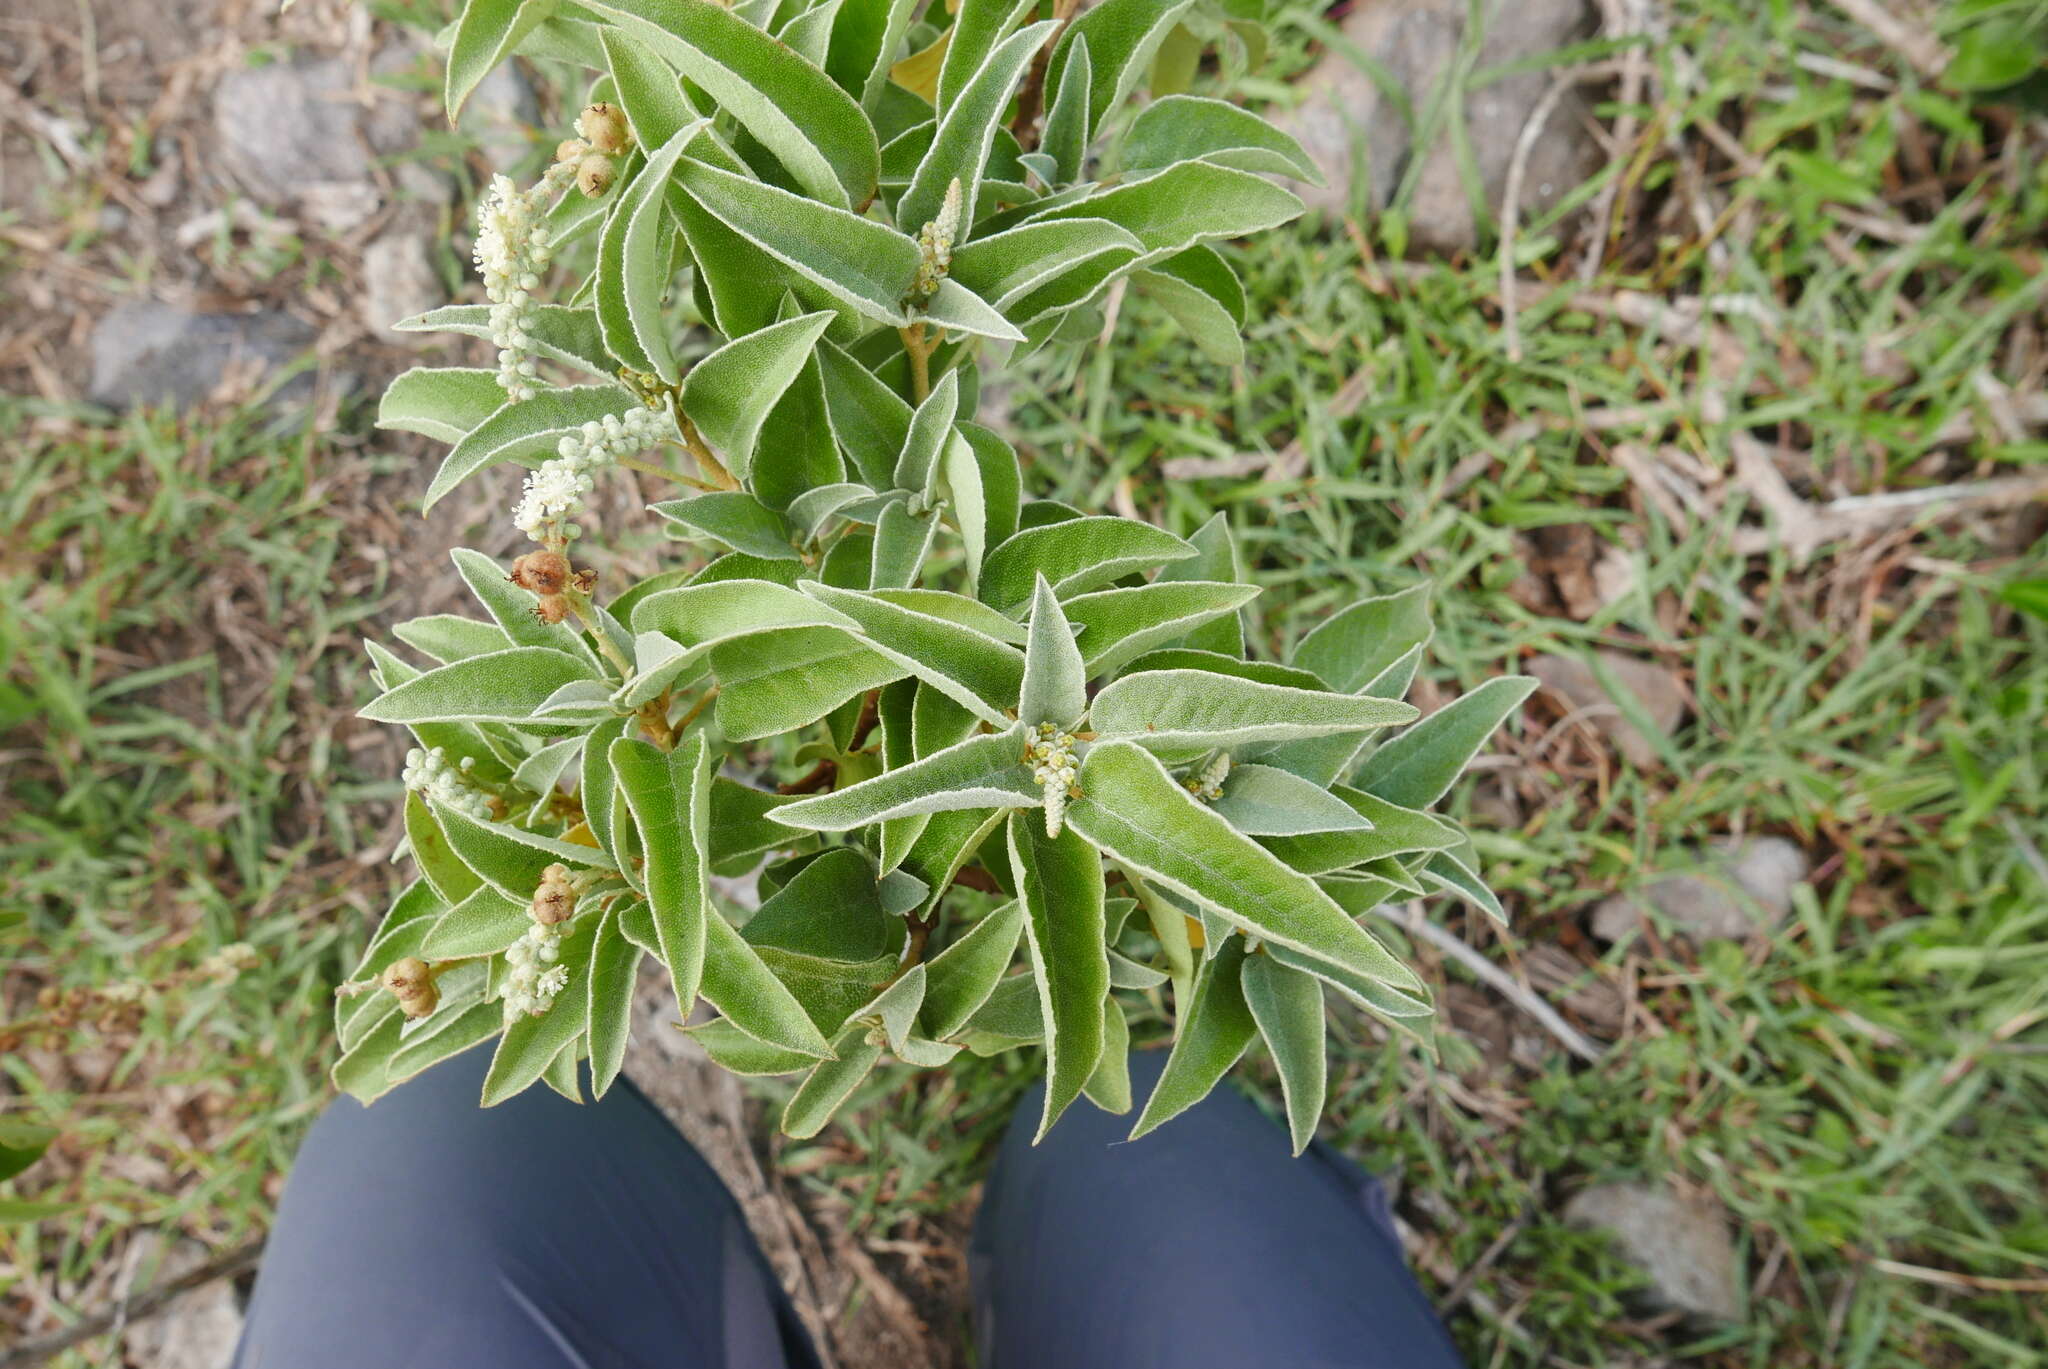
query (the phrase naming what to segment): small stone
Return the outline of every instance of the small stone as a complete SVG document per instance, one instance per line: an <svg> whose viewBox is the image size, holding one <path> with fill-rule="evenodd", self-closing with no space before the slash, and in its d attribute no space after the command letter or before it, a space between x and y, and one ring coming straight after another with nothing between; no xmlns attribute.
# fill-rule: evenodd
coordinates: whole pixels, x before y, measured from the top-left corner
<svg viewBox="0 0 2048 1369"><path fill-rule="evenodd" d="M1548 655L1532 660L1526 668L1548 689L1608 738L1636 769L1651 769L1660 763L1658 746L1618 706L1590 665L1579 657ZM1605 649L1597 656L1639 705L1659 738L1668 738L1684 718L1688 701L1682 680L1673 670Z"/></svg>
<svg viewBox="0 0 2048 1369"><path fill-rule="evenodd" d="M351 97L355 76L343 59L303 57L225 72L216 86L214 118L219 164L258 201L275 209L296 200L308 187L322 183L367 183L373 181L373 152L363 133L360 107Z"/></svg>
<svg viewBox="0 0 2048 1369"><path fill-rule="evenodd" d="M1615 943L1648 925L1652 911L1693 941L1741 939L1773 930L1790 915L1794 888L1809 874L1810 862L1802 848L1783 837L1719 838L1701 852L1699 871L1666 873L1634 893L1613 895L1597 905L1590 923L1594 936Z"/></svg>
<svg viewBox="0 0 2048 1369"><path fill-rule="evenodd" d="M90 344L93 369L88 395L93 402L120 410L143 403L190 407L209 396L231 369L276 367L299 356L315 339L315 329L297 318L277 311L245 314L194 313L156 301L130 301L114 307L94 328ZM313 377L308 374L293 378L282 394L296 397L311 389Z"/></svg>
<svg viewBox="0 0 2048 1369"><path fill-rule="evenodd" d="M464 105L457 127L460 131L475 138L485 158L495 171L508 172L529 152L542 118L535 90L516 61L507 61L494 68L475 88Z"/></svg>
<svg viewBox="0 0 2048 1369"><path fill-rule="evenodd" d="M1648 1296L1661 1308L1678 1310L1695 1317L1724 1322L1737 1321L1741 1312L1737 1258L1724 1209L1709 1197L1684 1197L1666 1187L1631 1182L1596 1186L1578 1193L1565 1205L1563 1216L1573 1225L1609 1231L1623 1257L1649 1279Z"/></svg>
<svg viewBox="0 0 2048 1369"><path fill-rule="evenodd" d="M225 1369L232 1362L245 1320L231 1280L222 1278L181 1295L158 1314L130 1325L122 1339L128 1362L156 1369ZM162 1283L204 1263L209 1253L195 1241L180 1241L154 1272L153 1282ZM153 1251L158 1239L153 1232L146 1234Z"/></svg>
<svg viewBox="0 0 2048 1369"><path fill-rule="evenodd" d="M362 255L362 316L368 328L390 341L416 346L433 340L430 334L393 332L392 323L432 309L445 302L445 289L434 268L427 238L405 226L396 224L365 245Z"/></svg>
<svg viewBox="0 0 2048 1369"><path fill-rule="evenodd" d="M1302 80L1303 103L1277 121L1300 140L1327 177L1326 187L1302 189L1311 207L1348 208L1361 169L1370 176L1363 195L1368 209L1384 210L1407 175L1413 158L1423 158L1409 205L1410 241L1424 250L1447 253L1474 248L1479 237L1448 122L1432 147L1416 150L1408 123L1363 67L1342 51L1332 50ZM1401 87L1413 111L1427 110L1439 85L1452 76L1467 24L1468 0L1382 0L1357 5L1343 21L1344 37ZM1488 205L1499 214L1516 141L1556 73L1540 67L1494 82L1466 95L1463 122ZM1545 212L1598 167L1601 153L1586 130L1591 105L1574 89L1554 107L1526 162L1520 194L1520 220L1525 223ZM1581 40L1591 28L1586 0L1518 0L1482 7L1490 13L1473 71L1539 57Z"/></svg>

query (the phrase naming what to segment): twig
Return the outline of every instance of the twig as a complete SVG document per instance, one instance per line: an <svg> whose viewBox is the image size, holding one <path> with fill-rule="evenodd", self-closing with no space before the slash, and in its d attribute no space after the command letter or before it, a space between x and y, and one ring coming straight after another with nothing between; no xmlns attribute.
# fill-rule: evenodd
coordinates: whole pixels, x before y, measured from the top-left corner
<svg viewBox="0 0 2048 1369"><path fill-rule="evenodd" d="M1423 917L1419 903L1412 902L1398 905L1381 905L1373 911L1451 957L1547 1029L1569 1052L1587 1063L1597 1063L1603 1058L1604 1050L1571 1026L1547 1002L1478 951Z"/></svg>
<svg viewBox="0 0 2048 1369"><path fill-rule="evenodd" d="M59 1331L22 1341L0 1356L0 1369L29 1369L62 1352L121 1325L129 1325L160 1313L183 1295L222 1278L236 1277L257 1265L265 1243L260 1238L198 1266L170 1280L91 1315Z"/></svg>
<svg viewBox="0 0 2048 1369"><path fill-rule="evenodd" d="M1847 17L1868 29L1880 40L1899 54L1922 75L1929 78L1938 77L1946 68L1953 54L1934 34L1879 0L1831 0L1832 5Z"/></svg>
<svg viewBox="0 0 2048 1369"><path fill-rule="evenodd" d="M1980 1276L1883 1259L1869 1260L1870 1266L1878 1271L1921 1282L1947 1287L1984 1291L2048 1293L2048 1278L2019 1278Z"/></svg>
<svg viewBox="0 0 2048 1369"><path fill-rule="evenodd" d="M1609 62L1586 65L1558 76L1534 106L1519 135L1512 154L1503 193L1498 264L1503 320L1508 359L1519 362L1522 358L1516 306L1514 251L1522 184L1535 143L1563 96L1579 83L1614 75L1615 64Z"/></svg>

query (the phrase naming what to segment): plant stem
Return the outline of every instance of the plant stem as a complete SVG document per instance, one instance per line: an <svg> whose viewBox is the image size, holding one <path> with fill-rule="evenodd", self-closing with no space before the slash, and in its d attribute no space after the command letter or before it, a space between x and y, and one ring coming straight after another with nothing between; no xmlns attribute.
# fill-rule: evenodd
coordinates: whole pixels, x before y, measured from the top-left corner
<svg viewBox="0 0 2048 1369"><path fill-rule="evenodd" d="M699 479L654 463L646 462L633 458L618 458L618 464L632 470L666 479L701 490L711 490L717 487Z"/></svg>
<svg viewBox="0 0 2048 1369"><path fill-rule="evenodd" d="M620 673L621 682L632 678L635 668L618 650L590 609L590 597L580 591L571 588L564 591L564 595L582 627L595 639L600 651Z"/></svg>
<svg viewBox="0 0 2048 1369"><path fill-rule="evenodd" d="M926 325L921 321L899 329L910 362L914 399L921 405L930 394L929 358L932 347L926 344Z"/></svg>
<svg viewBox="0 0 2048 1369"><path fill-rule="evenodd" d="M681 408L680 388L667 391L670 410L678 426L685 447L697 462L701 471L714 489L729 491L740 490L740 483L710 449L694 424Z"/></svg>

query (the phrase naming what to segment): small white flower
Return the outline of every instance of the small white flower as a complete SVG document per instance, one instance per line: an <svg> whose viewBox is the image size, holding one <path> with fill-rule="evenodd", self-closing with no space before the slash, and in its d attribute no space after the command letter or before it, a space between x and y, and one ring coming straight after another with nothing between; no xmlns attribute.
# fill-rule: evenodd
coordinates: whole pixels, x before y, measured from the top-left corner
<svg viewBox="0 0 2048 1369"><path fill-rule="evenodd" d="M1042 787L1047 835L1056 838L1063 828L1064 811L1077 771L1072 748L1077 744L1077 738L1048 723L1040 723L1037 736L1027 747L1027 759L1036 762L1032 777Z"/></svg>
<svg viewBox="0 0 2048 1369"><path fill-rule="evenodd" d="M402 781L406 788L421 793L427 798L482 822L494 821L489 794L480 788L469 774L475 758L465 756L459 764L451 763L442 747L435 747L430 750L414 748L407 753Z"/></svg>

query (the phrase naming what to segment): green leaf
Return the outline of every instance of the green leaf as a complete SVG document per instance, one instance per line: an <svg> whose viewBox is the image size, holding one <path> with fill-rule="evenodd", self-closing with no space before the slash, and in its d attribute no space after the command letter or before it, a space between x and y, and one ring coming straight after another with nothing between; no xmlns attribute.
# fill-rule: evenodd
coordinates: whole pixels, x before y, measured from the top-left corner
<svg viewBox="0 0 2048 1369"><path fill-rule="evenodd" d="M774 811L776 821L815 831L848 831L895 817L967 809L1037 807L1043 797L1022 759L1025 745L1021 726L1003 732L978 735L905 766L829 794L807 798Z"/></svg>
<svg viewBox="0 0 2048 1369"><path fill-rule="evenodd" d="M1246 1002L1240 975L1246 958L1243 938L1230 937L1198 968L1192 996L1178 1027L1171 1053L1129 1139L1136 1140L1205 1098L1247 1049L1258 1027Z"/></svg>
<svg viewBox="0 0 2048 1369"><path fill-rule="evenodd" d="M604 379L611 379L616 365L607 354L595 313L587 308L535 303L528 306L523 327L536 354ZM450 331L477 338L492 337L491 305L449 305L404 319L391 325L396 332ZM484 371L495 383L496 369ZM504 403L503 389L498 390L497 403Z"/></svg>
<svg viewBox="0 0 2048 1369"><path fill-rule="evenodd" d="M620 931L618 910L606 910L596 933L589 980L588 1025L592 1096L602 1098L620 1072L631 1033L633 998L637 974L644 952Z"/></svg>
<svg viewBox="0 0 2048 1369"><path fill-rule="evenodd" d="M1089 706L1086 683L1089 674L1068 620L1045 577L1036 577L1023 676L1017 709L1017 719L1029 729L1048 722L1063 732L1075 727Z"/></svg>
<svg viewBox="0 0 2048 1369"><path fill-rule="evenodd" d="M516 647L440 666L384 693L360 710L359 716L372 721L408 724L433 721L526 721L547 698L564 685L592 678L586 663L566 653L543 647Z"/></svg>
<svg viewBox="0 0 2048 1369"><path fill-rule="evenodd" d="M828 341L817 348L829 413L836 435L866 484L878 490L892 484L894 465L905 443L913 411L911 406L866 368Z"/></svg>
<svg viewBox="0 0 2048 1369"><path fill-rule="evenodd" d="M1023 607L1031 597L1037 576L1043 575L1062 598L1104 585L1128 574L1194 555L1193 547L1170 533L1134 520L1105 515L1074 518L1021 531L992 551L985 564L978 594L984 601L1007 613Z"/></svg>
<svg viewBox="0 0 2048 1369"><path fill-rule="evenodd" d="M942 93L941 115L932 145L895 209L898 225L913 228L937 217L950 182L958 179L966 212L957 237L964 242L1002 113L1036 52L1060 25L1049 20L1026 27L998 43L960 90L958 99L948 103Z"/></svg>
<svg viewBox="0 0 2048 1369"><path fill-rule="evenodd" d="M1278 767L1252 763L1234 763L1212 808L1239 831L1251 836L1287 836L1305 833L1371 830L1371 820L1324 788Z"/></svg>
<svg viewBox="0 0 2048 1369"><path fill-rule="evenodd" d="M908 1036L915 1025L926 989L927 971L924 964L918 963L881 990L871 1002L853 1013L850 1020L881 1027L891 1051L901 1052Z"/></svg>
<svg viewBox="0 0 2048 1369"><path fill-rule="evenodd" d="M679 164L676 181L711 214L751 243L869 318L897 327L910 322L902 303L914 282L921 261L915 241L893 229L840 208L686 158ZM707 0L678 0L682 3L703 4Z"/></svg>
<svg viewBox="0 0 2048 1369"><path fill-rule="evenodd" d="M1025 627L978 600L949 591L924 588L898 588L870 591L871 598L922 614L940 618L974 630L984 635L1020 648L1028 641L1028 632Z"/></svg>
<svg viewBox="0 0 2048 1369"><path fill-rule="evenodd" d="M666 188L678 158L709 120L696 120L682 128L651 153L644 169L624 188L600 235L594 295L598 320L609 351L637 371L654 374L670 386L680 378L670 328L663 309L673 277Z"/></svg>
<svg viewBox="0 0 2048 1369"><path fill-rule="evenodd" d="M457 855L419 792L408 791L404 802L403 819L407 843L417 867L443 900L452 905L460 903L479 887L481 881Z"/></svg>
<svg viewBox="0 0 2048 1369"><path fill-rule="evenodd" d="M697 732L671 752L663 752L648 743L624 737L612 743L610 760L619 788L636 825L646 863L644 873L647 898L662 960L669 970L680 1015L687 1018L695 1002L704 973L708 921L717 917L710 907L708 823L711 763L704 736Z"/></svg>
<svg viewBox="0 0 2048 1369"><path fill-rule="evenodd" d="M884 506L877 519L871 550L869 587L878 590L901 589L913 583L931 550L938 531L938 520L931 513L912 513L908 499L898 498Z"/></svg>
<svg viewBox="0 0 2048 1369"><path fill-rule="evenodd" d="M1259 594L1257 586L1209 580L1168 579L1164 573L1158 581L1143 585L1107 589L1070 597L1064 606L1069 619L1082 628L1079 644L1090 676L1110 674L1159 644L1181 639L1203 625L1227 618L1234 623L1236 610Z"/></svg>
<svg viewBox="0 0 2048 1369"><path fill-rule="evenodd" d="M986 1001L1012 961L1024 921L1023 905L1012 899L991 912L929 962L926 988L919 1014L924 1033L936 1041L953 1036Z"/></svg>
<svg viewBox="0 0 2048 1369"><path fill-rule="evenodd" d="M900 666L994 726L1008 726L1008 711L1016 705L1025 670L1024 658L1015 648L964 624L902 607L874 595L838 589L816 582L804 582L803 591L857 623L866 641Z"/></svg>
<svg viewBox="0 0 2048 1369"><path fill-rule="evenodd" d="M828 1058L833 1050L796 997L770 969L756 949L720 915L706 916L706 950L699 993L741 1030L767 1044L818 1058Z"/></svg>
<svg viewBox="0 0 2048 1369"><path fill-rule="evenodd" d="M790 510L804 495L827 488L867 493L866 486L843 483L846 471L831 424L820 368L814 356L806 360L797 377L772 408L767 424L779 439L758 451L746 477L758 497L771 508ZM798 525L797 532L814 540L828 518Z"/></svg>
<svg viewBox="0 0 2048 1369"><path fill-rule="evenodd" d="M783 1133L799 1140L817 1135L871 1071L881 1056L882 1046L867 1039L868 1028L856 1025L841 1033L832 1044L836 1057L815 1064L786 1105L779 1125Z"/></svg>
<svg viewBox="0 0 2048 1369"><path fill-rule="evenodd" d="M1368 821L1365 829L1320 831L1295 835L1262 836L1261 843L1303 874L1321 874L1411 852L1449 849L1465 839L1459 829L1424 812L1396 805L1371 794L1339 785L1333 789L1333 796Z"/></svg>
<svg viewBox="0 0 2048 1369"><path fill-rule="evenodd" d="M393 634L402 642L443 664L492 651L504 649L515 644L501 627L451 614L436 614L413 619L394 625Z"/></svg>
<svg viewBox="0 0 2048 1369"><path fill-rule="evenodd" d="M843 0L833 27L825 68L839 85L872 111L888 84L888 73L917 8L916 0Z"/></svg>
<svg viewBox="0 0 2048 1369"><path fill-rule="evenodd" d="M1223 366L1239 366L1245 361L1242 334L1243 290L1225 264L1220 274L1194 269L1208 262L1202 254L1214 255L1209 247L1198 245L1157 263L1153 269L1136 271L1131 280L1140 294L1159 304L1184 330L1208 359Z"/></svg>
<svg viewBox="0 0 2048 1369"><path fill-rule="evenodd" d="M444 80L444 106L451 124L455 121L468 97L493 69L508 56L531 31L555 10L555 0L466 0L454 26Z"/></svg>
<svg viewBox="0 0 2048 1369"><path fill-rule="evenodd" d="M1156 49L1190 6L1193 0L1103 0L1072 21L1055 49L1051 67L1065 78L1064 64L1072 59L1072 48L1084 42L1092 59L1089 84L1089 117L1091 127L1099 127L1110 110L1120 105L1148 68Z"/></svg>
<svg viewBox="0 0 2048 1369"><path fill-rule="evenodd" d="M1320 186L1325 180L1314 162L1292 136L1265 117L1220 100L1186 95L1174 95L1153 101L1139 113L1122 143L1120 164L1126 174L1166 168L1177 163L1198 159L1248 172L1286 176Z"/></svg>
<svg viewBox="0 0 2048 1369"><path fill-rule="evenodd" d="M948 372L932 389L927 398L914 412L894 468L894 486L928 502L936 485L941 453L951 438L959 400L959 372Z"/></svg>
<svg viewBox="0 0 2048 1369"><path fill-rule="evenodd" d="M1347 693L1356 692L1415 647L1427 644L1432 634L1428 603L1430 588L1426 583L1396 594L1357 602L1320 621L1295 648L1289 660L1295 665L1312 671L1334 689Z"/></svg>
<svg viewBox="0 0 2048 1369"><path fill-rule="evenodd" d="M564 624L546 624L536 615L534 595L512 584L504 568L497 561L468 548L455 548L450 554L460 576L513 646L545 647L584 659L594 672L597 659L577 633Z"/></svg>
<svg viewBox="0 0 2048 1369"><path fill-rule="evenodd" d="M1299 198L1257 175L1203 162L1186 162L1045 212L1036 221L1100 217L1124 227L1141 241L1151 259L1162 259L1209 240L1250 236L1291 221L1303 211Z"/></svg>
<svg viewBox="0 0 2048 1369"><path fill-rule="evenodd" d="M1415 975L1308 878L1239 833L1174 780L1156 758L1128 741L1092 745L1080 768L1079 783L1084 795L1067 808L1067 822L1127 870L1198 902L1265 940L1299 949L1366 976L1401 987L1420 987Z"/></svg>
<svg viewBox="0 0 2048 1369"><path fill-rule="evenodd" d="M1121 1006L1112 995L1105 998L1103 1005L1103 1044L1096 1068L1083 1090L1085 1097L1113 1116L1129 1113L1133 1103L1129 1063L1129 1026Z"/></svg>
<svg viewBox="0 0 2048 1369"><path fill-rule="evenodd" d="M540 883L542 873L550 864L561 863L587 868L607 866L608 856L595 848L562 841L522 829L513 823L483 822L435 802L431 807L454 852L488 884L515 901L528 901Z"/></svg>
<svg viewBox="0 0 2048 1369"><path fill-rule="evenodd" d="M469 476L499 461L520 461L534 464L551 456L562 437L582 428L585 423L623 414L637 402L627 390L614 384L546 389L525 400L507 403L460 439L448 453L433 478L421 506L428 510Z"/></svg>
<svg viewBox="0 0 2048 1369"><path fill-rule="evenodd" d="M1039 995L1048 1057L1044 1108L1035 1140L1041 1139L1095 1073L1103 1045L1103 1006L1109 992L1109 973L1105 947L1104 882L1100 857L1080 835L1070 829L1050 838L1036 813L1011 813L1007 829L1008 851L1025 917L1025 941Z"/></svg>
<svg viewBox="0 0 2048 1369"><path fill-rule="evenodd" d="M961 536L969 588L976 586L987 551L1015 531L1021 473L1014 450L994 434L973 424L958 425L955 439L946 445L941 458L939 487Z"/></svg>
<svg viewBox="0 0 2048 1369"><path fill-rule="evenodd" d="M31 1122L19 1116L0 1116L0 1181L11 1179L23 1172L41 1156L58 1134L55 1128Z"/></svg>
<svg viewBox="0 0 2048 1369"><path fill-rule="evenodd" d="M661 148L678 132L698 119L675 71L643 44L610 27L600 29L600 37L618 101L632 126L636 143L643 148Z"/></svg>
<svg viewBox="0 0 2048 1369"><path fill-rule="evenodd" d="M565 1048L572 1046L587 1028L589 1001L588 980L590 959L599 918L583 915L568 923L561 941L557 965L567 971L568 981L549 1008L537 1016L522 1016L505 1027L482 1087L481 1105L488 1108L513 1097L541 1078Z"/></svg>
<svg viewBox="0 0 2048 1369"><path fill-rule="evenodd" d="M950 276L1006 312L1013 303L1084 262L1118 250L1125 253L1124 261L1134 259L1144 248L1134 235L1107 220L1085 217L1024 224L968 243L955 251Z"/></svg>
<svg viewBox="0 0 2048 1369"><path fill-rule="evenodd" d="M1468 843L1464 849L1454 848L1437 853L1424 865L1420 873L1425 883L1447 891L1482 910L1497 923L1506 926L1508 921L1505 910L1497 897L1465 857L1471 853Z"/></svg>
<svg viewBox="0 0 2048 1369"><path fill-rule="evenodd" d="M1266 954L1281 964L1313 975L1329 986L1337 989L1358 1006L1382 1020L1411 1030L1414 1021L1432 1016L1434 1011L1428 1000L1395 989L1378 980L1358 975L1317 958L1289 948L1269 945L1263 948Z"/></svg>
<svg viewBox="0 0 2048 1369"><path fill-rule="evenodd" d="M615 21L622 32L642 42L701 89L776 157L810 197L840 209L864 207L877 190L880 150L874 130L856 102L817 67L731 11L708 0L579 0L583 7Z"/></svg>
<svg viewBox="0 0 2048 1369"><path fill-rule="evenodd" d="M1417 710L1402 702L1259 683L1191 669L1126 674L1099 691L1090 712L1091 727L1105 738L1125 737L1165 756L1189 760L1209 749L1337 733L1365 731L1412 721Z"/></svg>
<svg viewBox="0 0 2048 1369"><path fill-rule="evenodd" d="M829 312L814 312L795 317L727 343L691 367L682 392L683 410L707 440L723 454L734 475L744 478L751 468L755 446L768 415L797 378L834 315Z"/></svg>
<svg viewBox="0 0 2048 1369"><path fill-rule="evenodd" d="M1065 184L1081 181L1088 146L1095 128L1092 110L1093 61L1086 34L1076 33L1070 43L1062 43L1056 52L1065 51L1064 62L1056 56L1051 68L1056 74L1047 85L1053 91L1039 149L1054 159L1058 183Z"/></svg>
<svg viewBox="0 0 2048 1369"><path fill-rule="evenodd" d="M903 667L851 633L837 628L798 628L781 630L717 645L711 653L711 665L721 681L715 719L729 741L746 741L791 731L821 719L854 695L903 677Z"/></svg>
<svg viewBox="0 0 2048 1369"><path fill-rule="evenodd" d="M955 15L941 68L935 105L940 112L948 111L984 65L994 47L1036 8L1035 0L960 0L952 6Z"/></svg>
<svg viewBox="0 0 2048 1369"><path fill-rule="evenodd" d="M685 1028L686 1033L702 1046L715 1064L732 1073L747 1077L783 1075L809 1069L817 1062L817 1056L788 1050L762 1042L742 1031L731 1022L721 1018Z"/></svg>
<svg viewBox="0 0 2048 1369"><path fill-rule="evenodd" d="M922 880L931 892L920 912L929 915L962 867L975 857L1008 811L1006 807L947 811L930 814L900 863L901 872Z"/></svg>
<svg viewBox="0 0 2048 1369"><path fill-rule="evenodd" d="M953 332L1013 342L1024 342L1024 334L999 312L955 280L949 277L940 281L936 292L923 308L923 318Z"/></svg>
<svg viewBox="0 0 2048 1369"><path fill-rule="evenodd" d="M1315 977L1283 965L1265 954L1246 957L1240 978L1245 1001L1275 1063L1281 1082L1294 1154L1299 1155L1313 1139L1326 1097L1325 1021L1322 988Z"/></svg>
<svg viewBox="0 0 2048 1369"><path fill-rule="evenodd" d="M450 444L459 442L507 401L495 369L415 367L398 375L386 389L380 401L376 424L379 429L415 432Z"/></svg>
<svg viewBox="0 0 2048 1369"><path fill-rule="evenodd" d="M800 560L795 544L797 533L785 516L771 509L754 495L741 491L712 491L648 506L657 515L707 536L737 552L767 560Z"/></svg>
<svg viewBox="0 0 2048 1369"><path fill-rule="evenodd" d="M1406 731L1377 747L1356 776L1357 787L1387 801L1411 808L1424 808L1440 799L1490 736L1521 704L1539 683L1531 677L1511 676L1490 680L1433 713Z"/></svg>
<svg viewBox="0 0 2048 1369"><path fill-rule="evenodd" d="M480 881L472 891L435 920L418 945L417 953L428 961L500 954L524 935L533 927L530 901L503 892Z"/></svg>

